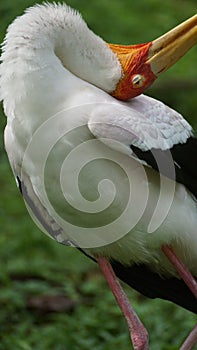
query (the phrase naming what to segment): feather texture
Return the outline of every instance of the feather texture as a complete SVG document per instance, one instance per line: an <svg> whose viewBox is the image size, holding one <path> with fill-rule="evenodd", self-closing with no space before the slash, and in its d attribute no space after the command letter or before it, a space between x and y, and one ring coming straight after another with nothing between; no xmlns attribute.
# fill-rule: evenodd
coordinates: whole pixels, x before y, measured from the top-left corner
<svg viewBox="0 0 197 350"><path fill-rule="evenodd" d="M80 16L66 5L46 4L32 7L22 16L16 19L9 27L3 47L2 61L0 69L0 94L7 117L7 125L5 131L5 144L10 163L31 216L43 231L61 243L80 247L91 256L95 253L106 255L111 261L118 276L138 290L149 296L167 298L193 311L193 301L184 302L184 296L191 298L180 282L174 269L161 251L161 245L171 243L178 254L194 275L197 275L197 240L196 229L197 225L196 206L196 183L197 173L190 161L196 154L196 141L193 137L192 128L182 116L160 102L143 95L125 103L116 100L106 92L112 92L122 75L121 63L103 40L91 32ZM149 287L143 276L144 270L153 282ZM173 290L168 297L167 290L168 286ZM160 291L159 282L164 287ZM180 297L176 294L180 287Z"/></svg>

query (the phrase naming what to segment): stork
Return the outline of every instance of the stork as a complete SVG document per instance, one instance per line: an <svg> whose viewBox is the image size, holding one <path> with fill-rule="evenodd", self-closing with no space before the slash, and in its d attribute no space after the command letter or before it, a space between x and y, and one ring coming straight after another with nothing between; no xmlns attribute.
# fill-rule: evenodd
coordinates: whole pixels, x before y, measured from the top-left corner
<svg viewBox="0 0 197 350"><path fill-rule="evenodd" d="M168 69L197 42L197 14L159 38L148 43L128 46L108 44L90 30L79 14L65 4L47 3L30 8L9 26L3 45L0 70L0 95L8 121L5 130L5 146L12 169L28 210L34 221L52 238L63 244L76 247L98 263L114 294L127 321L134 349L148 349L148 336L146 330L127 299L117 277L148 297L167 299L193 312L197 312L197 286L195 278L197 274L197 201L197 169L195 165L197 142L190 125L180 114L160 102L142 94L160 74ZM180 349L191 349L197 338L196 326Z"/></svg>

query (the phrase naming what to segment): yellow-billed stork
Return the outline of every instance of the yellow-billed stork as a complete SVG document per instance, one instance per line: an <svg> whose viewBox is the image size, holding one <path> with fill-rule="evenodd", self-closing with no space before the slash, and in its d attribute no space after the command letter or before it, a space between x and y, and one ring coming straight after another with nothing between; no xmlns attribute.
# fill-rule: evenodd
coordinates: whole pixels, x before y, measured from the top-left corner
<svg viewBox="0 0 197 350"><path fill-rule="evenodd" d="M77 247L98 262L122 310L128 324L135 350L148 349L147 333L128 301L115 276L150 298L158 297L172 301L193 312L197 312L197 287L195 279L197 275L197 201L197 169L195 165L197 146L197 141L189 124L180 114L154 99L141 94L163 72L171 66L197 42L197 14L158 39L145 44L127 46L108 44L90 30L79 14L66 5L45 3L29 9L9 26L3 45L0 70L0 95L8 121L5 130L5 145L9 160L30 214L40 227L51 237L64 244ZM196 327L180 349L190 349L196 340Z"/></svg>

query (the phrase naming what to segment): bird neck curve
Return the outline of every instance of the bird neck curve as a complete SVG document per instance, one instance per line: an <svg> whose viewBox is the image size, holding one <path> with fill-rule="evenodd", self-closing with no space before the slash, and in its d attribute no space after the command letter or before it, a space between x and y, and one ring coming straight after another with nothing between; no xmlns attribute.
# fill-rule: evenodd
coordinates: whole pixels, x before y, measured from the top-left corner
<svg viewBox="0 0 197 350"><path fill-rule="evenodd" d="M101 38L94 34L87 26L79 14L66 5L54 4L49 4L37 5L27 10L24 15L17 18L9 27L3 47L2 61L4 66L9 66L10 75L19 73L23 74L42 69L53 67L52 72L54 69L54 65L61 65L65 69L80 78L102 89L107 92L113 92L122 74L120 64L116 56Z"/></svg>

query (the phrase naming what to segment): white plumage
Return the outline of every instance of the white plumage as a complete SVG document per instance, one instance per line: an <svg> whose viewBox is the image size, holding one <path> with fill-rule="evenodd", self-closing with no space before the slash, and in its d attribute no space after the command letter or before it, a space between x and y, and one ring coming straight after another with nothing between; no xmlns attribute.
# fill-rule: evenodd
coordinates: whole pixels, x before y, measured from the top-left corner
<svg viewBox="0 0 197 350"><path fill-rule="evenodd" d="M180 269L172 266L164 249L170 245L175 253L193 274L197 277L197 233L196 171L188 161L189 156L193 159L197 145L191 127L181 115L164 104L142 94L126 102L119 101L115 97L125 100L140 94L155 80L156 76L169 67L197 41L197 15L153 42L129 48L131 55L126 47L106 43L89 29L79 14L65 5L45 3L29 9L9 26L3 46L0 70L0 95L7 118L7 125L5 129L5 145L10 163L30 214L39 227L52 238L66 245L76 246L97 260L115 295L128 323L134 348L141 349L141 340L144 345L143 349L148 349L146 332L131 309L117 284L106 259L110 260L118 276L127 283L148 296L168 299L196 313L197 308L195 302L196 284L189 274L186 268L187 284L192 292L179 279ZM140 49L141 55L132 65L133 59ZM192 334L190 341L196 342Z"/></svg>
<svg viewBox="0 0 197 350"><path fill-rule="evenodd" d="M64 219L62 220L50 204L43 187L42 170L42 148L50 137L50 131L56 139L60 137L71 129L86 125L84 139L78 132L76 137L85 142L90 132L100 140L90 151L99 149L100 157L107 158L109 147L124 153L124 161L129 163L132 156L130 145L134 145L145 151L153 148L170 149L175 143L184 143L192 133L191 128L181 115L161 103L147 96L140 96L126 103L115 100L105 92L113 91L121 75L121 66L115 55L100 38L91 32L78 14L65 5L41 5L32 8L9 27L3 49L1 72L1 96L8 119L5 134L5 144L13 171L29 189L28 195L39 211L43 221L59 230L58 241L75 241L84 248L99 245L105 245L95 250L126 264L134 262L151 264L152 268L169 274L174 272L159 248L163 243L173 243L184 261L193 273L197 273L196 201L181 184L176 185L176 191L168 213L155 232L146 234L151 217L148 208L136 226L129 230L130 223L125 222L120 232L114 232L113 224L106 238L91 243L85 238L78 242L78 235ZM55 160L49 165L51 175L47 175L47 180L53 187L51 191L55 202L66 211L64 200L56 196L58 185L52 180L57 178L55 172L67 148L70 150L76 146L67 142L65 137L55 155ZM140 166L134 156L128 172L137 189L137 197L142 199L136 203L138 212L145 210L143 193L147 193L147 186L143 172L140 179ZM115 207L103 212L103 224L106 219L105 215L111 215L115 209L118 218L123 210L121 195L125 193L128 183L110 160L111 171L115 174L116 185L121 188ZM69 210L68 221L75 220L77 226L84 225L82 208L76 217L76 208L80 206L78 197L73 198L72 190L66 186L65 200L70 197L73 208ZM97 188L100 177L96 176L99 168L95 166L86 175L80 185L86 196ZM155 196L160 194L159 175L148 167L146 170L150 178L149 189L149 207L154 207ZM24 161L24 154L32 137L40 127L43 136L39 140L37 152ZM106 199L106 203L110 203L115 194L109 185L102 194ZM62 113L56 122L52 119L52 131L46 123L58 113ZM102 164L102 174L110 166L105 159ZM72 169L67 169L66 179L73 176ZM86 214L85 222L91 220ZM116 238L111 239L109 235L117 235ZM77 163L82 155L79 151ZM184 253L190 248L190 255ZM47 126L44 132L43 122ZM163 179L169 184L171 180ZM82 228L85 236L87 230ZM109 143L109 139L117 141ZM98 210L98 202L94 210ZM126 218L131 219L132 213ZM57 130L53 130L55 123ZM112 150L109 156L113 157ZM105 146L98 144L103 142ZM123 236L121 240L116 239ZM118 155L117 160L122 156Z"/></svg>

